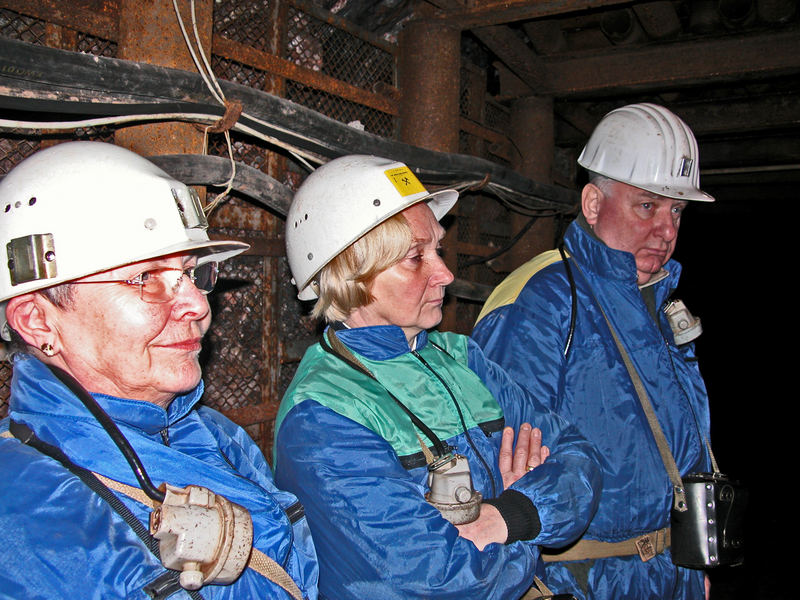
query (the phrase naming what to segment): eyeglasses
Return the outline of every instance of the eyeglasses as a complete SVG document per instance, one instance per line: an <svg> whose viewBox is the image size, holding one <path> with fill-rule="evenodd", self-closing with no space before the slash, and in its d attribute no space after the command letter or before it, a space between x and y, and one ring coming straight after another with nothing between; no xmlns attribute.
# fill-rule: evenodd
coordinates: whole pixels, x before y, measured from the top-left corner
<svg viewBox="0 0 800 600"><path fill-rule="evenodd" d="M188 277L191 282L205 295L212 291L218 278L218 262L207 262L187 269L165 268L159 268L147 270L130 279L118 280L71 281L70 284L118 283L132 286L138 286L141 300L147 303L164 303L169 302L175 298L184 276Z"/></svg>

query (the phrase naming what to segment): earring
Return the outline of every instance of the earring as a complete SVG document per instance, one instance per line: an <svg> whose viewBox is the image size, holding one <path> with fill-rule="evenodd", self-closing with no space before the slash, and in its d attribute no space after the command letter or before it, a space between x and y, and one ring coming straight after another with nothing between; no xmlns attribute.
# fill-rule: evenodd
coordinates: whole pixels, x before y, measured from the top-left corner
<svg viewBox="0 0 800 600"><path fill-rule="evenodd" d="M40 348L41 350L46 356L51 357L55 354L54 348L53 348L52 344L48 343L43 343Z"/></svg>

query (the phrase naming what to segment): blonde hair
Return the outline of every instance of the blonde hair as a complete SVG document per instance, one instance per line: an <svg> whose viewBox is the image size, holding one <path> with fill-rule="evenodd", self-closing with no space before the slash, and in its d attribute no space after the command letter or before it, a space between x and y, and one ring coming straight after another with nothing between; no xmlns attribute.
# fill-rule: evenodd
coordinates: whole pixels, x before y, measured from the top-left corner
<svg viewBox="0 0 800 600"><path fill-rule="evenodd" d="M319 273L319 298L312 312L313 317L322 317L328 322L345 321L356 308L369 304L372 300L370 292L371 283L376 276L402 259L410 248L413 240L410 224L402 213L398 213L375 227L342 251L327 264Z"/></svg>

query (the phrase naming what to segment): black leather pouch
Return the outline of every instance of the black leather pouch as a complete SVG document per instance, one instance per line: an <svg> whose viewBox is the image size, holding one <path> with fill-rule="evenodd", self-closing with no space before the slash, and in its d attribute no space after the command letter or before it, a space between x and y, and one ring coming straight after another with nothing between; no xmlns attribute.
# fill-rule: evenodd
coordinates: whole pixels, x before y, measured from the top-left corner
<svg viewBox="0 0 800 600"><path fill-rule="evenodd" d="M741 564L744 559L744 520L748 491L740 484L719 473L695 473L682 477L687 503L685 512L673 507L671 514L671 551L673 563L680 566L702 568Z"/></svg>

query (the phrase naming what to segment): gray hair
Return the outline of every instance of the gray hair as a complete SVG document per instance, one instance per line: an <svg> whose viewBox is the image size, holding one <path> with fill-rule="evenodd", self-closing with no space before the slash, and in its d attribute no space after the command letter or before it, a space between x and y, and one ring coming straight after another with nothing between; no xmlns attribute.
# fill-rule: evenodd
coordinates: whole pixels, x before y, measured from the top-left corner
<svg viewBox="0 0 800 600"><path fill-rule="evenodd" d="M604 195L608 196L613 194L612 187L618 183L614 180L598 173L589 171L588 174L589 183L597 187Z"/></svg>
<svg viewBox="0 0 800 600"><path fill-rule="evenodd" d="M52 304L62 310L69 309L74 306L74 286L69 283L62 284L34 292L42 295ZM17 331L6 322L5 326L10 339L5 342L5 347L0 353L0 359L8 360L10 362L13 356L18 353L23 354L30 354L30 346Z"/></svg>

